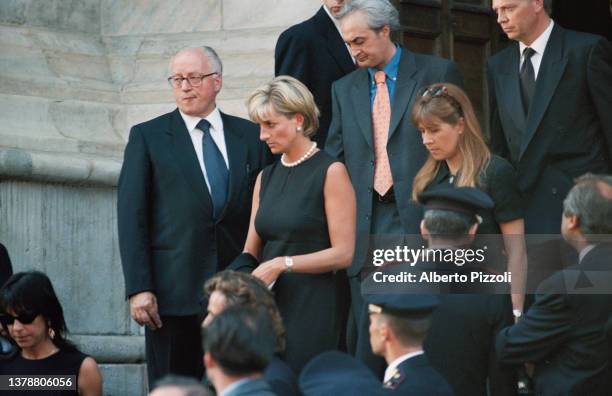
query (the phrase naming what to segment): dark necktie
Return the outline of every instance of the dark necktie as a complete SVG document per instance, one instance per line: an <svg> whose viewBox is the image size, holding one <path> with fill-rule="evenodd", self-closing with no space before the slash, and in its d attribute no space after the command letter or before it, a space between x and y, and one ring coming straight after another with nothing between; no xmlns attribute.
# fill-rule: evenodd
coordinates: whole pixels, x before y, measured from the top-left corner
<svg viewBox="0 0 612 396"><path fill-rule="evenodd" d="M215 143L210 133L210 124L207 120L203 119L197 125L198 129L202 130L203 134L202 142L203 150L203 159L210 188L214 211L214 219L219 218L226 203L227 199L229 179L229 172L223 157L219 149Z"/></svg>
<svg viewBox="0 0 612 396"><path fill-rule="evenodd" d="M533 98L535 87L535 74L531 58L535 53L533 49L527 46L523 51L524 60L520 70L521 91L523 103L525 114L528 114L531 102Z"/></svg>

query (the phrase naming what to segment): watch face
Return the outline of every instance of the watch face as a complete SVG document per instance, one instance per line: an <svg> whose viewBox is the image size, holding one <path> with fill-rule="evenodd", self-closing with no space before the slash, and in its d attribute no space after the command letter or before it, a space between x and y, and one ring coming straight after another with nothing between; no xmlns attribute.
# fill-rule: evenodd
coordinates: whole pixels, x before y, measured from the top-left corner
<svg viewBox="0 0 612 396"><path fill-rule="evenodd" d="M513 311L513 315L517 318L521 317L522 315L522 311L521 311L517 309L516 309L514 310Z"/></svg>

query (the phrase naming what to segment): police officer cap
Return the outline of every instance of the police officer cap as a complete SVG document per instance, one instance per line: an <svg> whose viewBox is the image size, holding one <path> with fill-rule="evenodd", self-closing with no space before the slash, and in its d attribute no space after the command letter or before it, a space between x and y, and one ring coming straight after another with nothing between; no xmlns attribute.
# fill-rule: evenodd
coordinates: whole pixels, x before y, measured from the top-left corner
<svg viewBox="0 0 612 396"><path fill-rule="evenodd" d="M478 188L470 187L455 187L445 184L441 184L419 194L417 198L420 203L425 206L425 210L432 209L447 210L465 214L476 217L481 210L493 209L494 204L490 196Z"/></svg>
<svg viewBox="0 0 612 396"><path fill-rule="evenodd" d="M431 314L438 305L439 300L437 295L429 294L408 294L398 293L396 294L372 294L367 296L366 299L369 304L369 311L372 313L382 313L409 318L416 318L425 317Z"/></svg>

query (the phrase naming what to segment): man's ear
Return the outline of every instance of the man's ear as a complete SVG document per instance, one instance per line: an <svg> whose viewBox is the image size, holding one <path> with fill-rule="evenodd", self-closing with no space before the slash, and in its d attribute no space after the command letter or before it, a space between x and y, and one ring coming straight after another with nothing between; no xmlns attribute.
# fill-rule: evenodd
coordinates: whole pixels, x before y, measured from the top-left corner
<svg viewBox="0 0 612 396"><path fill-rule="evenodd" d="M385 25L380 29L380 33L384 35L386 37L390 37L391 33L391 30L389 25Z"/></svg>
<svg viewBox="0 0 612 396"><path fill-rule="evenodd" d="M429 233L425 225L425 221L423 220L421 220L420 225L420 230L421 234L425 240L428 240L429 238Z"/></svg>
<svg viewBox="0 0 612 396"><path fill-rule="evenodd" d="M572 230L579 230L580 226L580 219L574 214L570 214L572 215L567 216L567 224L569 229Z"/></svg>
<svg viewBox="0 0 612 396"><path fill-rule="evenodd" d="M207 370L215 367L216 365L216 363L213 358L209 351L204 354L203 360L204 364L204 365Z"/></svg>

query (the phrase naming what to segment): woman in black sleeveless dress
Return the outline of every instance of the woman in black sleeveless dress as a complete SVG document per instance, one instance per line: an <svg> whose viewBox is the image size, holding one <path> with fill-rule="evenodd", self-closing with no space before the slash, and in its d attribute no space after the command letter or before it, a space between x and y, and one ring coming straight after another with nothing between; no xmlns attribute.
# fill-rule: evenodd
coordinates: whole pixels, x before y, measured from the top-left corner
<svg viewBox="0 0 612 396"><path fill-rule="evenodd" d="M65 339L66 326L63 315L63 311L49 278L41 272L21 272L10 277L0 291L0 321L20 350L11 358L0 362L0 375L10 375L14 377L51 375L58 376L51 381L52 390L29 390L27 395L67 395L102 396L102 380L96 361L77 350L77 348ZM8 386L14 386L16 390L23 389L19 380L14 379ZM44 385L38 377L38 386ZM59 389L62 384L66 386L63 390Z"/></svg>
<svg viewBox="0 0 612 396"><path fill-rule="evenodd" d="M248 100L249 116L261 126L260 138L266 142L274 154L282 154L280 160L266 168L258 177L254 192L250 226L244 251L261 262L252 274L272 286L287 333L285 360L296 373L313 357L323 351L337 348L342 323L338 323L335 271L349 266L353 255L355 227L355 196L346 168L323 151L318 150L310 138L318 128L318 112L312 95L302 83L288 76L280 76L255 91Z"/></svg>

